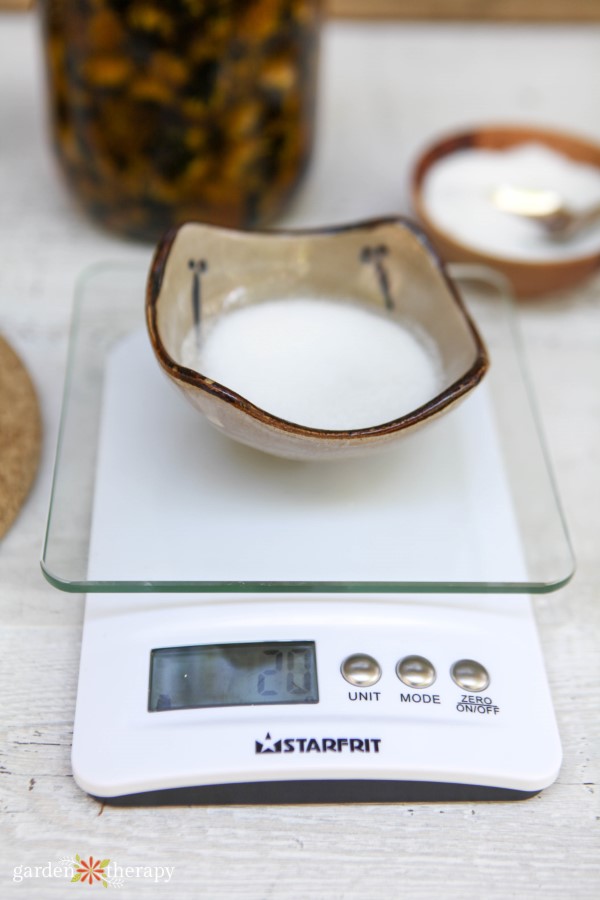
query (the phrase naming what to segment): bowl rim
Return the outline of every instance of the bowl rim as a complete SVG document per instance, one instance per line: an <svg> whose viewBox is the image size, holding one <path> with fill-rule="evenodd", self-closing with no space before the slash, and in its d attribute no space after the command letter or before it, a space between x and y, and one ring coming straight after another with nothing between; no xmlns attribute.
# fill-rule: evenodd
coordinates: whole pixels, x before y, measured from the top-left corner
<svg viewBox="0 0 600 900"><path fill-rule="evenodd" d="M452 247L454 252L464 255L465 251L469 253L471 258L494 265L508 265L524 272L529 272L545 270L551 272L565 271L572 267L600 265L600 250L559 260L528 260L478 249L472 245L459 240L455 234L439 226L430 216L423 199L423 185L427 173L435 163L457 151L476 148L491 149L480 141L487 136L503 136L510 140L506 148L522 143L538 141L555 150L557 145L583 148L597 154L599 163L586 163L600 168L600 144L585 136L549 127L518 123L498 124L492 123L449 132L430 142L419 155L412 168L410 179L410 187L412 207L420 220L434 237L438 236ZM566 157L574 159L567 151L559 150Z"/></svg>
<svg viewBox="0 0 600 900"><path fill-rule="evenodd" d="M265 425L287 434L318 439L355 442L380 437L402 431L432 418L472 390L484 377L490 365L487 349L453 282L448 275L444 263L424 231L411 220L402 215L368 219L340 225L292 230L288 229L267 229L248 232L194 221L186 222L167 231L157 245L149 271L146 292L146 324L153 349L161 366L174 380L200 389L233 406ZM180 231L188 225L197 225L216 232L243 237L263 237L267 239L310 237L330 237L353 231L370 231L386 225L396 225L407 230L423 245L441 276L450 298L458 308L470 332L475 348L475 360L464 373L441 392L411 412L385 423L362 428L338 430L303 426L270 413L224 385L175 362L164 347L157 324L157 305L170 252Z"/></svg>

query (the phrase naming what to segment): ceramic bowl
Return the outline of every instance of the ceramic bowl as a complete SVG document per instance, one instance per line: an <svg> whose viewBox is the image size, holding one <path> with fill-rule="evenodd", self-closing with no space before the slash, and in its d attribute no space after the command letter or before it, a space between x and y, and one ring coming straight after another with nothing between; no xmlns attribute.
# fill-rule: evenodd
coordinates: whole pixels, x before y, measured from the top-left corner
<svg viewBox="0 0 600 900"><path fill-rule="evenodd" d="M487 351L455 288L422 231L409 221L395 219L366 222L336 229L292 232L241 232L190 222L167 234L157 248L149 276L146 303L147 324L152 347L161 367L187 398L214 426L239 442L279 456L302 460L330 459L357 456L392 443L451 409L479 383L488 368ZM239 306L301 295L324 296L331 299L346 297L399 321L416 325L436 346L443 374L439 392L411 413L370 427L342 431L313 428L279 418L234 391L183 365L181 344L199 316L209 321Z"/></svg>
<svg viewBox="0 0 600 900"><path fill-rule="evenodd" d="M516 125L512 126L490 126L456 133L433 144L419 157L412 176L412 203L415 212L443 259L448 262L465 262L482 264L497 269L509 279L517 297L532 297L567 288L590 276L600 268L600 253L552 261L529 262L486 253L464 244L450 233L441 229L429 215L423 199L423 185L429 169L442 158L458 151L475 148L491 150L504 150L526 143L539 143L575 161L600 167L600 146L584 139L560 132L539 128Z"/></svg>

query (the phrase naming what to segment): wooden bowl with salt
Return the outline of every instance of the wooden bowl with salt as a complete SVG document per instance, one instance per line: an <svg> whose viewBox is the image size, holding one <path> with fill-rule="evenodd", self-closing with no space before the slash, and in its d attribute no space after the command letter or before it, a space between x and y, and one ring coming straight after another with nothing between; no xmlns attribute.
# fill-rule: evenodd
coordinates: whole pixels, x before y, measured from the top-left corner
<svg viewBox="0 0 600 900"><path fill-rule="evenodd" d="M540 145L573 162L597 168L600 177L600 146L589 140L559 131L521 125L499 125L462 131L445 137L427 148L418 159L412 175L412 202L415 213L443 259L448 262L464 262L484 265L494 268L509 279L518 298L536 297L571 287L594 274L600 267L600 243L597 251L580 253L574 246L573 255L565 255L564 246L560 251L560 258L528 259L513 257L505 252L493 252L471 244L452 231L447 225L442 227L426 201L425 184L434 166L457 153L474 150L501 151L513 150L521 145ZM534 229L539 226L529 222Z"/></svg>

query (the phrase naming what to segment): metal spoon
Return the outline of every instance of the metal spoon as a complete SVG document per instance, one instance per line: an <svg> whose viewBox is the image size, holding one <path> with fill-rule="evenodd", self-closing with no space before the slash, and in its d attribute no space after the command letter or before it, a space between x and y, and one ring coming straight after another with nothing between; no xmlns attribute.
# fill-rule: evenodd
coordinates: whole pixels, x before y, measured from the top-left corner
<svg viewBox="0 0 600 900"><path fill-rule="evenodd" d="M581 211L574 211L564 204L563 199L557 191L542 189L528 189L506 184L500 186L493 191L492 201L499 210L536 222L546 231L547 235L559 239L569 239L581 230L600 219L600 203Z"/></svg>

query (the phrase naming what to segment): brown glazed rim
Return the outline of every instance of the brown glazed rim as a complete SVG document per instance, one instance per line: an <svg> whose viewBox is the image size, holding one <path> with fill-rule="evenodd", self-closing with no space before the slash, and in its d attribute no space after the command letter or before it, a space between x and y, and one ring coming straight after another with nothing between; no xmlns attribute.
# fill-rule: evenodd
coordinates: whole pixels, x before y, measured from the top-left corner
<svg viewBox="0 0 600 900"><path fill-rule="evenodd" d="M188 222L169 230L158 243L149 272L146 295L146 319L150 340L158 360L167 373L176 380L194 386L238 408L255 419L280 431L301 436L325 439L355 441L392 434L424 421L443 410L478 384L489 368L489 359L485 345L463 303L441 260L424 231L406 217L383 217L335 227L295 230L269 230L246 232L198 222ZM361 230L370 231L385 225L397 225L410 231L429 253L441 275L452 298L466 321L475 343L477 354L474 363L464 374L441 393L414 411L387 423L369 427L349 430L333 430L305 427L268 413L239 394L191 369L177 364L165 350L158 331L156 307L170 251L181 228L191 224L199 224L224 233L251 236L260 236L271 239L292 239L308 236L334 236L342 233Z"/></svg>
<svg viewBox="0 0 600 900"><path fill-rule="evenodd" d="M515 124L491 124L450 134L432 143L421 155L414 166L411 181L412 206L420 220L435 238L436 234L455 249L457 255L467 250L472 258L476 256L482 260L508 264L522 270L545 270L551 272L587 263L593 265L596 261L600 266L600 253L596 252L554 261L538 260L529 261L477 249L466 243L461 242L454 234L440 227L431 219L424 205L422 191L424 179L431 166L441 159L457 151L476 148L492 150L507 149L526 142L540 142L573 160L600 168L600 145L584 137L547 128Z"/></svg>

